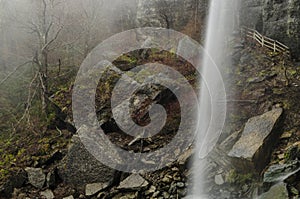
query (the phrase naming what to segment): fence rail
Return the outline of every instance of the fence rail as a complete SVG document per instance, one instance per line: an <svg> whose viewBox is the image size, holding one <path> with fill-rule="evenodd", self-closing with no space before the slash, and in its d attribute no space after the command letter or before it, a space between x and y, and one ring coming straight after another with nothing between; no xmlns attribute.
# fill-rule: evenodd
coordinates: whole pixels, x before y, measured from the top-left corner
<svg viewBox="0 0 300 199"><path fill-rule="evenodd" d="M253 39L263 47L273 50L273 52L280 52L290 55L290 51L289 47L285 45L280 42L264 36L257 31L256 30L245 27L242 27L242 32L246 38L247 37Z"/></svg>

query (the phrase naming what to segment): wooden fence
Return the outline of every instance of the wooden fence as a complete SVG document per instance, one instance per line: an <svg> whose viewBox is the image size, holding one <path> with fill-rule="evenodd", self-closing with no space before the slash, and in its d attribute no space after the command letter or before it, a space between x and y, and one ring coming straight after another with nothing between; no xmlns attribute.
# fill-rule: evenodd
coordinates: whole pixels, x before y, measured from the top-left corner
<svg viewBox="0 0 300 199"><path fill-rule="evenodd" d="M290 55L290 52L289 47L283 44L278 41L272 39L265 36L264 36L257 31L256 30L245 27L242 27L242 34L246 37L253 39L257 42L263 47L273 50L273 52L280 52Z"/></svg>

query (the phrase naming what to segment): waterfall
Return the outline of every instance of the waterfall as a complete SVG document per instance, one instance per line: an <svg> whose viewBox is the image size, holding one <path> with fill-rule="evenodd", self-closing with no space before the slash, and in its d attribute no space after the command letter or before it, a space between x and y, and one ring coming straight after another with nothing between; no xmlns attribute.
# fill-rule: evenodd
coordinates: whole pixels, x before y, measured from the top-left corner
<svg viewBox="0 0 300 199"><path fill-rule="evenodd" d="M205 181L207 181L205 173L207 173L209 169L209 165L207 163L207 158L215 146L222 131L226 115L226 96L225 87L227 78L225 74L225 68L231 65L229 55L230 41L235 28L238 26L237 14L238 14L238 0L211 0L205 40L205 55L202 60L202 71L201 90L199 95L200 99L200 104L199 119L200 129L197 136L196 145L196 156L193 163L194 172L193 181L192 198L198 198L205 199L210 197L206 192Z"/></svg>

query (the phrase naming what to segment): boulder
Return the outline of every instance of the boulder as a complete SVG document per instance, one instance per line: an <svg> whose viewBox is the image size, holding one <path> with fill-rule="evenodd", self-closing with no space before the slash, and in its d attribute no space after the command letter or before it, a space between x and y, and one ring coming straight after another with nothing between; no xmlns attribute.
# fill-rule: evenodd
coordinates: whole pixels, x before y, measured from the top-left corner
<svg viewBox="0 0 300 199"><path fill-rule="evenodd" d="M280 164L272 165L264 172L263 181L266 182L272 183L273 182L281 182L287 179L291 176L300 171L300 162L298 161L294 161L287 164Z"/></svg>
<svg viewBox="0 0 300 199"><path fill-rule="evenodd" d="M107 187L109 185L106 183L91 183L93 184L88 184L86 185L85 194L86 196L90 196L94 195Z"/></svg>
<svg viewBox="0 0 300 199"><path fill-rule="evenodd" d="M95 183L111 183L115 176L115 170L106 166L97 160L89 153L81 142L78 136L73 136L72 141L69 147L67 155L63 159L58 167L58 174L61 179L66 183L76 186L78 188L84 188L86 184Z"/></svg>
<svg viewBox="0 0 300 199"><path fill-rule="evenodd" d="M249 172L254 171L261 172L265 168L268 163L270 159L271 152L278 140L281 135L281 130L280 130L282 119L282 115L283 111L282 108L277 108L258 116L249 119L246 124L240 138L234 145L227 155L232 158L232 162L236 168L242 172Z"/></svg>
<svg viewBox="0 0 300 199"><path fill-rule="evenodd" d="M45 179L46 177L42 169L40 168L34 168L29 167L25 168L26 173L27 171L28 179L29 183L33 186L40 189L43 188L43 187L45 183Z"/></svg>
<svg viewBox="0 0 300 199"><path fill-rule="evenodd" d="M119 186L118 185L118 189L132 189L130 190L137 189L141 189L147 187L149 183L142 177L138 174L133 174L131 175L121 182Z"/></svg>
<svg viewBox="0 0 300 199"><path fill-rule="evenodd" d="M288 195L288 190L287 192L286 184L284 183L280 183L278 184L277 184L271 187L269 191L265 193L264 193L257 198L259 199L285 199L289 198Z"/></svg>

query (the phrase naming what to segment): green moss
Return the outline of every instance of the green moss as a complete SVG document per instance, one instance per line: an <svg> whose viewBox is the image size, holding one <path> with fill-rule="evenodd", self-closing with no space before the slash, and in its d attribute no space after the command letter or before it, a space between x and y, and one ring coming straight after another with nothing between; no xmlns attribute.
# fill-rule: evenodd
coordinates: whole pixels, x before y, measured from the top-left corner
<svg viewBox="0 0 300 199"><path fill-rule="evenodd" d="M243 185L243 184L251 182L253 178L253 174L251 173L241 174L236 171L236 170L233 169L229 171L226 177L226 180L227 182L232 184Z"/></svg>
<svg viewBox="0 0 300 199"><path fill-rule="evenodd" d="M145 78L146 78L152 75L151 72L145 69L146 70L141 70L134 78L137 82L142 83L144 82Z"/></svg>
<svg viewBox="0 0 300 199"><path fill-rule="evenodd" d="M136 64L137 63L137 59L135 58L136 57L130 56L126 54L127 55L123 55L118 58L117 61L122 61L126 62L130 64Z"/></svg>
<svg viewBox="0 0 300 199"><path fill-rule="evenodd" d="M0 178L2 178L6 177L9 173L9 171L5 169L0 169Z"/></svg>
<svg viewBox="0 0 300 199"><path fill-rule="evenodd" d="M3 154L2 157L2 161L0 161L0 166L10 165L11 164L15 162L16 160L15 156L12 154Z"/></svg>
<svg viewBox="0 0 300 199"><path fill-rule="evenodd" d="M291 75L293 76L297 74L297 70L291 69L290 68L287 72Z"/></svg>
<svg viewBox="0 0 300 199"><path fill-rule="evenodd" d="M135 73L131 71L127 71L126 74L127 75L130 77L134 77Z"/></svg>
<svg viewBox="0 0 300 199"><path fill-rule="evenodd" d="M23 147L23 149L20 149L17 154L17 156L22 156L25 152L26 151Z"/></svg>

